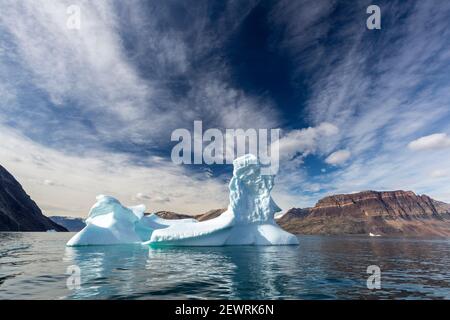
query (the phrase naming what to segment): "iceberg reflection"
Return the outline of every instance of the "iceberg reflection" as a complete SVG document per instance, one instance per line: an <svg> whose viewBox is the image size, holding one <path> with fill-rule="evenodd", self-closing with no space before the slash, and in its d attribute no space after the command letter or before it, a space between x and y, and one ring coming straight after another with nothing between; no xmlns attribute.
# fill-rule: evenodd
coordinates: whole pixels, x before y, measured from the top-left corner
<svg viewBox="0 0 450 320"><path fill-rule="evenodd" d="M253 299L276 298L286 293L286 284L294 278L298 247L275 247L241 246L238 251L235 247L180 247L156 249L138 245L116 246L66 247L64 261L69 265L77 265L81 271L81 289L72 291L66 298L77 299L89 299L100 297L109 299L170 298L200 299L205 297L205 292L209 292L208 297L234 299Z"/></svg>

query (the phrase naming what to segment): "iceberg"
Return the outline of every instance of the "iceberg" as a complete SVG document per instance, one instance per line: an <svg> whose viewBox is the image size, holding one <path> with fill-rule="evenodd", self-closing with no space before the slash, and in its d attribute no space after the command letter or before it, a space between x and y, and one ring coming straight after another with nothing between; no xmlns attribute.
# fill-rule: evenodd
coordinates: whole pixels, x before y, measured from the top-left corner
<svg viewBox="0 0 450 320"><path fill-rule="evenodd" d="M144 205L129 208L125 207L116 199L110 196L98 195L97 201L91 209L86 220L86 227L84 228L68 241L67 246L84 245L95 245L118 244L139 243L140 239L138 235L135 231L135 224L143 217L145 209Z"/></svg>
<svg viewBox="0 0 450 320"><path fill-rule="evenodd" d="M294 245L299 243L297 237L285 231L278 226L274 218L275 213L282 210L275 203L270 194L274 184L274 175L261 175L261 166L255 155L248 154L233 160L234 171L229 186L230 191L229 198L230 203L227 210L217 218L200 222L187 222L183 224L174 224L162 229L155 229L152 233L150 240L145 243L155 247L162 246L213 246L236 245Z"/></svg>
<svg viewBox="0 0 450 320"><path fill-rule="evenodd" d="M137 244L149 240L151 234L155 229L166 228L173 224L189 222L191 223L198 220L192 219L187 219L171 220L163 219L154 214L147 216L144 215L146 207L142 205L131 207L124 207L118 200L111 196L99 195L95 204L91 209L87 218L85 227L68 241L67 246L103 245L124 244Z"/></svg>
<svg viewBox="0 0 450 320"><path fill-rule="evenodd" d="M123 244L133 244L140 243L154 247L173 246L214 246L237 245L295 245L299 243L297 237L285 231L278 226L273 215L281 210L276 204L270 194L274 184L274 175L261 175L261 165L254 155L248 154L233 160L233 176L229 185L229 205L227 211L213 219L200 222L194 219L185 219L171 220L163 219L154 214L144 216L145 205L126 207L113 197L101 195L97 197L97 201L90 211L86 227L69 240L67 246Z"/></svg>

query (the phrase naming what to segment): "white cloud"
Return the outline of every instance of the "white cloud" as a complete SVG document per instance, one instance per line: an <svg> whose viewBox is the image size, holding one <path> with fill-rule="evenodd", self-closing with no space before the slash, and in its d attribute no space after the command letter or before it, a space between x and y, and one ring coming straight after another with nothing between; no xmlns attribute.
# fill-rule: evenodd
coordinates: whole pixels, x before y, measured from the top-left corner
<svg viewBox="0 0 450 320"><path fill-rule="evenodd" d="M45 185L52 186L55 184L54 181L53 181L49 179L45 179L43 182Z"/></svg>
<svg viewBox="0 0 450 320"><path fill-rule="evenodd" d="M339 130L336 126L330 123L324 122L317 126L298 130L292 130L279 140L279 147L280 159L290 159L299 153L305 155L316 152L319 149L325 144L325 140L337 134Z"/></svg>
<svg viewBox="0 0 450 320"><path fill-rule="evenodd" d="M437 169L431 172L430 175L433 178L441 178L448 177L449 175L449 171L445 170L441 170Z"/></svg>
<svg viewBox="0 0 450 320"><path fill-rule="evenodd" d="M325 160L326 163L333 165L337 165L345 163L350 157L351 156L351 152L347 150L339 150L335 152L334 152L328 156Z"/></svg>
<svg viewBox="0 0 450 320"><path fill-rule="evenodd" d="M417 151L424 150L437 150L445 148L450 147L450 137L445 133L437 133L431 135L425 136L415 140L409 143L408 146L411 150Z"/></svg>
<svg viewBox="0 0 450 320"><path fill-rule="evenodd" d="M135 197L134 198L134 199L141 200L148 200L152 198L148 195L140 192L138 193L137 193Z"/></svg>
<svg viewBox="0 0 450 320"><path fill-rule="evenodd" d="M132 199L132 200L136 200L143 201L144 203L148 203L151 205L158 204L163 204L171 202L170 197L167 196L164 192L162 193L158 191L154 190L152 194L145 194L140 192L135 195ZM171 194L171 192L168 193Z"/></svg>

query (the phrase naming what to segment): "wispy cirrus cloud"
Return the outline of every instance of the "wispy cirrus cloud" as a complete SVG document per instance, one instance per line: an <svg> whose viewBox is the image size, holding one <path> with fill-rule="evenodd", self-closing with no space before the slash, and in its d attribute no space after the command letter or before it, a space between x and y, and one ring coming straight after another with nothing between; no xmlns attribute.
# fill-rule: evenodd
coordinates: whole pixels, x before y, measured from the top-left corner
<svg viewBox="0 0 450 320"><path fill-rule="evenodd" d="M203 120L205 127L232 128L261 127L273 127L277 125L277 112L268 99L248 95L228 82L228 67L225 60L214 54L257 3L252 1L241 4L232 0L216 8L207 2L198 2L194 5L181 3L152 4L145 1L122 2L118 1L22 1L1 0L2 8L0 15L0 90L2 97L0 104L0 126L2 142L0 162L21 179L34 198L46 208L52 208L52 213L70 213L83 214L96 193L113 193L124 199L142 200L153 203L151 209L164 203L166 209L193 212L225 205L215 200L227 195L212 194L226 185L223 181L207 179L212 201L208 204L203 202L202 209L196 205L200 184L206 186L204 176L193 173L187 168L173 168L170 159L170 134L173 129L181 127L191 128L193 120ZM67 29L67 7L77 4L81 10L81 30ZM211 13L215 10L221 13L218 19L211 20ZM191 182L184 188L178 179ZM79 167L71 168L69 163L77 163ZM185 193L195 187L196 191ZM149 200L142 195L151 195Z"/></svg>
<svg viewBox="0 0 450 320"><path fill-rule="evenodd" d="M277 122L269 103L258 98L250 97L224 81L227 70L225 63L219 59L212 59L207 57L228 34L209 33L208 28L210 24L207 4L201 3L197 6L186 6L181 3L177 11L170 5L155 6L139 1L127 4L116 1L101 2L69 1L50 2L46 1L20 2L4 0L1 20L3 56L1 71L2 77L12 95L28 90L29 94L17 100L15 104L3 105L5 113L24 127L31 127L30 123L35 117L28 117L29 113L39 113L39 119L50 124L62 139L67 139L74 132L99 145L119 143L156 144L167 144L172 130L179 127L184 127L199 118L215 127L246 126L252 119L252 125L267 127ZM71 30L66 27L67 18L66 9L73 3L81 7L81 30ZM245 12L238 13L235 3L225 5L225 12L229 11L230 17L221 19L223 24L239 23ZM188 16L196 15L195 24L183 19L175 20L180 9ZM33 128L42 136L48 135L47 126ZM22 101L29 99L38 101L28 113L24 112L28 104L37 101ZM244 6L248 10L252 8L251 2ZM223 25L219 24L218 28L224 32ZM11 74L18 75L11 80ZM196 66L203 63L207 66Z"/></svg>

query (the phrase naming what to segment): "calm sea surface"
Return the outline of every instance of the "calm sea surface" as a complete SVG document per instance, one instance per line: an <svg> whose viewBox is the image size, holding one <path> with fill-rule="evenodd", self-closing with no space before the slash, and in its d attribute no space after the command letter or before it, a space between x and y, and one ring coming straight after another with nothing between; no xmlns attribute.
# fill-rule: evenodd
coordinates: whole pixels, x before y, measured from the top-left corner
<svg viewBox="0 0 450 320"><path fill-rule="evenodd" d="M300 246L270 247L218 247L153 249L138 245L67 248L64 243L74 234L70 233L0 233L0 299L169 299L182 298L205 299L431 299L450 299L450 240L411 240L387 238L300 236ZM369 265L378 265L381 269L381 290L367 290L366 281L369 276L366 272ZM68 290L67 282L74 283L67 273L71 266L77 266L81 272L81 285L79 289Z"/></svg>

